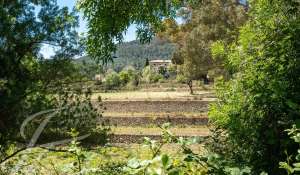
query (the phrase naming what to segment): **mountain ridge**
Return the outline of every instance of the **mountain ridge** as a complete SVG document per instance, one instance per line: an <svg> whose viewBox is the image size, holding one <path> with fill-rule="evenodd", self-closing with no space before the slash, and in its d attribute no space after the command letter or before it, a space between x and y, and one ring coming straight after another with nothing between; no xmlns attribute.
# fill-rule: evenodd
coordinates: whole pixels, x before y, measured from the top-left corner
<svg viewBox="0 0 300 175"><path fill-rule="evenodd" d="M113 63L108 63L108 68L114 69L114 70L118 72L128 66L133 66L135 69L140 70L144 67L147 58L148 60L163 59L161 60L171 59L172 56L176 48L175 44L171 43L167 41L156 38L149 43L147 44L142 44L138 41L136 40L128 42L126 42L118 44L116 53L114 54L115 56ZM84 56L74 60L78 63L85 61L85 62L94 63L96 64L94 60L93 60L88 56Z"/></svg>

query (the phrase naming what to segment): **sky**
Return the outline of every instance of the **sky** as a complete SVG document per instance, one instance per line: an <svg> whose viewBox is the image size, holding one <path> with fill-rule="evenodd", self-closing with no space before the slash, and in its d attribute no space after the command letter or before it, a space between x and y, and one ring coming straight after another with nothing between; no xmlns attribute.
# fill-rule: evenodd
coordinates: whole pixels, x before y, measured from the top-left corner
<svg viewBox="0 0 300 175"><path fill-rule="evenodd" d="M131 41L136 39L136 25L131 25L126 32L126 34L124 34L124 41L126 42ZM65 6L69 8L69 10L71 10L75 7L76 3L76 0L57 0L58 5L61 7L65 7ZM78 31L79 33L83 33L87 32L87 22L83 19L83 15L81 14L79 14L80 17L79 22L79 26ZM48 46L43 46L41 52L46 58L50 58L54 53L53 49L52 48Z"/></svg>

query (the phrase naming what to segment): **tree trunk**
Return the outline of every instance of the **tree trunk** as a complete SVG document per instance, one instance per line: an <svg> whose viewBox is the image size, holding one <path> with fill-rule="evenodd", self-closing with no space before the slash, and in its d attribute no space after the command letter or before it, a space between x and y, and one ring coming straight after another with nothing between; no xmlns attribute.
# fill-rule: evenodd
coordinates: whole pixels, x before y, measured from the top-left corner
<svg viewBox="0 0 300 175"><path fill-rule="evenodd" d="M209 80L205 75L203 79L204 85L208 85L209 84Z"/></svg>
<svg viewBox="0 0 300 175"><path fill-rule="evenodd" d="M193 87L192 80L188 80L187 84L188 84L190 90L190 94L194 94L193 91Z"/></svg>

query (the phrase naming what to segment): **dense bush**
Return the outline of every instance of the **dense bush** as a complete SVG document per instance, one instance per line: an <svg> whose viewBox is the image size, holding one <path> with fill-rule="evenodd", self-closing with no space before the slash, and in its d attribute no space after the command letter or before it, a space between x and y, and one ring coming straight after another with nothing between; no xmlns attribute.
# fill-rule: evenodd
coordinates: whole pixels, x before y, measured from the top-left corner
<svg viewBox="0 0 300 175"><path fill-rule="evenodd" d="M121 82L122 85L126 85L130 80L130 76L128 71L124 71L124 70L119 73L119 74Z"/></svg>
<svg viewBox="0 0 300 175"><path fill-rule="evenodd" d="M158 74L162 75L164 78L168 78L169 76L168 71L167 73L167 68L163 67L159 67L158 72Z"/></svg>
<svg viewBox="0 0 300 175"><path fill-rule="evenodd" d="M140 77L139 72L132 69L127 69L129 70L124 70L119 73L121 82L123 86L129 86L134 87L138 86L140 79Z"/></svg>
<svg viewBox="0 0 300 175"><path fill-rule="evenodd" d="M47 117L49 120L38 139L38 144L45 143L49 143L54 141L58 141L64 139L69 138L68 132L72 129L75 129L84 135L86 134L90 134L90 138L94 138L86 141L86 143L95 143L102 144L106 143L107 139L107 132L110 130L108 121L102 120L102 114L104 109L100 97L97 102L92 104L91 97L91 91L89 90L82 92L78 91L76 92L72 92L68 91L63 91L53 97L51 101L47 102L53 105L51 106L53 111L44 115L36 116L22 127L20 127L24 129L24 135L27 140L31 139L34 133L41 124L41 121L46 121ZM53 117L50 116L53 114Z"/></svg>
<svg viewBox="0 0 300 175"><path fill-rule="evenodd" d="M150 66L146 66L148 67L145 67L142 73L143 81L147 83L155 83L159 81L159 80L164 78L163 75L160 74L153 70L152 70Z"/></svg>
<svg viewBox="0 0 300 175"><path fill-rule="evenodd" d="M60 91L59 87L63 84L67 84L77 79L73 75L76 70L70 59L68 59L80 54L81 50L79 42L80 37L76 31L78 24L78 17L75 12L59 6L56 1L48 0L39 1L31 0L26 1L2 1L0 9L0 100L0 160L5 153L5 148L12 142L20 141L19 136L20 126L27 116L53 107L50 101L54 94ZM55 50L50 59L45 59L41 51L44 45L55 46Z"/></svg>
<svg viewBox="0 0 300 175"><path fill-rule="evenodd" d="M220 53L226 57L226 63L233 74L233 79L227 82L221 81L216 85L218 102L211 107L209 114L212 123L223 132L225 139L219 140L219 144L215 144L214 150L223 155L229 161L233 161L239 164L244 164L250 166L254 174L259 174L260 172L265 171L270 174L285 174L278 167L278 163L287 156L282 151L295 151L295 144L291 143L287 135L284 130L291 127L292 124L299 123L300 114L292 107L300 104L300 61L299 57L300 53L300 13L299 9L300 5L299 1L293 0L280 0L276 1L270 0L250 1L250 20L241 30L238 42L234 43L230 46L226 45L221 49Z"/></svg>
<svg viewBox="0 0 300 175"><path fill-rule="evenodd" d="M116 72L112 72L110 73L105 77L105 81L104 85L107 90L118 89L121 85L122 82L121 81L119 74L116 73Z"/></svg>
<svg viewBox="0 0 300 175"><path fill-rule="evenodd" d="M177 66L172 64L171 65L167 67L167 71L169 76L169 79L175 79L177 74Z"/></svg>
<svg viewBox="0 0 300 175"><path fill-rule="evenodd" d="M178 74L176 77L176 81L179 83L183 83L182 84L187 82L187 78L182 74Z"/></svg>

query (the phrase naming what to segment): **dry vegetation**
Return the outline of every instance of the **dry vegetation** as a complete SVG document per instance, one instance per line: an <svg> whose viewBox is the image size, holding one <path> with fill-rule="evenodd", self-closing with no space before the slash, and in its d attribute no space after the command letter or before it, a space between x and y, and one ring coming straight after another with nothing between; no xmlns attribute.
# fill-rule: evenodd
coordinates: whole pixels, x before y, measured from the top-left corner
<svg viewBox="0 0 300 175"><path fill-rule="evenodd" d="M100 95L104 101L120 101L124 100L127 101L146 100L144 101L151 100L158 100L156 101L163 100L210 100L214 100L212 92L208 91L196 91L194 95L192 95L187 91L180 92L174 91L159 91L161 92L146 91L140 90L142 91L136 91L120 92L100 93L95 93L92 98L95 99Z"/></svg>

